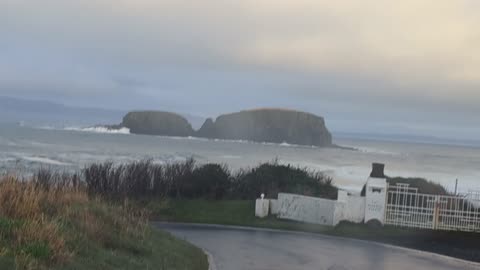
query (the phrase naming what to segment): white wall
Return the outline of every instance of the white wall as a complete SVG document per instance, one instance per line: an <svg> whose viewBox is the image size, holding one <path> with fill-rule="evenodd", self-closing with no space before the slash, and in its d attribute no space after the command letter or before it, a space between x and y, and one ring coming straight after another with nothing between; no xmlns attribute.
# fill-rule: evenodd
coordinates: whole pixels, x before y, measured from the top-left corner
<svg viewBox="0 0 480 270"><path fill-rule="evenodd" d="M341 221L345 220L350 222L359 223L363 222L365 215L365 208L366 202L365 197L361 197L358 195L351 195L344 191L339 191L338 200L332 200L287 193L279 193L277 200L269 200L270 214L276 215L280 218L309 223L333 226L337 225Z"/></svg>
<svg viewBox="0 0 480 270"><path fill-rule="evenodd" d="M365 197L355 196L348 196L347 206L344 213L344 220L347 220L356 223L362 223L364 219L365 215L365 208L366 202Z"/></svg>
<svg viewBox="0 0 480 270"><path fill-rule="evenodd" d="M302 222L334 226L334 218L336 205L336 201L293 194L279 193L278 196L278 217Z"/></svg>
<svg viewBox="0 0 480 270"><path fill-rule="evenodd" d="M277 215L279 212L279 205L278 200L274 199L270 199L269 202L270 200L270 214L275 215Z"/></svg>
<svg viewBox="0 0 480 270"><path fill-rule="evenodd" d="M362 223L364 219L365 215L365 209L366 201L365 197L361 197L360 195L356 195L348 194L348 192L340 190L338 193L338 202L344 204L344 206L338 206L337 212L342 211L339 213L338 222L344 220L356 223Z"/></svg>

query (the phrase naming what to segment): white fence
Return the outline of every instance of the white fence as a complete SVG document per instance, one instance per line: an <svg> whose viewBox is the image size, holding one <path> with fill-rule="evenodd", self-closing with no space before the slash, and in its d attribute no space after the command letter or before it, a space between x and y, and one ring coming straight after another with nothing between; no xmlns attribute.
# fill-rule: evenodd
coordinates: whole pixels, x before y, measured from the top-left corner
<svg viewBox="0 0 480 270"><path fill-rule="evenodd" d="M439 230L452 230L476 232L480 231L480 196L476 193L455 196L422 194L416 188L412 188L405 184L397 184L396 186L392 186L388 189L386 199L385 224L404 227L419 228Z"/></svg>
<svg viewBox="0 0 480 270"><path fill-rule="evenodd" d="M480 192L473 192L462 195L434 195L419 193L418 189L410 187L406 184L398 184L394 186L388 186L385 178L369 178L366 185L366 197L349 194L345 191L339 191L338 200L330 200L293 194L279 193L277 200L268 200L258 199L256 205L256 216L263 217L272 214L281 218L310 223L334 226L341 221L348 221L358 223L364 222L377 221L381 224L413 228L476 232L480 232Z"/></svg>

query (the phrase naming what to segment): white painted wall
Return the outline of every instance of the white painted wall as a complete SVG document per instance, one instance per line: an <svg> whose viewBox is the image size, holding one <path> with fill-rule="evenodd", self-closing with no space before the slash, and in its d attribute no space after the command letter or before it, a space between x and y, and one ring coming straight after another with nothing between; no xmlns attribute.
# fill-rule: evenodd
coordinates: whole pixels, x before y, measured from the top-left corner
<svg viewBox="0 0 480 270"><path fill-rule="evenodd" d="M338 200L332 200L287 193L279 193L277 200L273 199L269 200L269 213L280 218L309 223L333 226L337 225L341 221L348 221L356 223L363 223L365 215L366 198L358 195L352 195L345 191L339 191ZM260 212L261 210L256 211Z"/></svg>
<svg viewBox="0 0 480 270"><path fill-rule="evenodd" d="M334 225L336 225L341 221L348 221L356 223L362 223L364 219L365 215L365 197L361 197L360 195L353 195L348 193L347 191L339 190L336 205L334 217Z"/></svg>
<svg viewBox="0 0 480 270"><path fill-rule="evenodd" d="M278 193L278 217L302 222L334 226L334 220L336 201L300 195L283 193Z"/></svg>
<svg viewBox="0 0 480 270"><path fill-rule="evenodd" d="M344 213L344 220L347 220L356 223L361 223L364 221L365 215L365 209L366 201L365 197L356 196L352 195L354 196L349 196L348 199L347 206Z"/></svg>
<svg viewBox="0 0 480 270"><path fill-rule="evenodd" d="M335 201L335 206L334 211L333 222L332 226L336 226L340 221L344 220L344 213L347 206L345 202Z"/></svg>
<svg viewBox="0 0 480 270"><path fill-rule="evenodd" d="M279 205L278 200L274 199L270 199L269 202L270 200L270 207L269 205L270 210L270 214L275 215L277 215L279 212Z"/></svg>

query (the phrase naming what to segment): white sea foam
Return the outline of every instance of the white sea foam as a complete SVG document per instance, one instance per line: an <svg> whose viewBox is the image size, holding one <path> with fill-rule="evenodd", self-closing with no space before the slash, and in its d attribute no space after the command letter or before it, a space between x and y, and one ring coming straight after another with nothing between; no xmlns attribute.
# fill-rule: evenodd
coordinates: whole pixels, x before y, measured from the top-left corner
<svg viewBox="0 0 480 270"><path fill-rule="evenodd" d="M220 157L220 158L225 159L240 159L243 157L236 155L223 155L221 156Z"/></svg>
<svg viewBox="0 0 480 270"><path fill-rule="evenodd" d="M0 158L0 163L13 162L17 160L15 158L11 158L7 157L8 158Z"/></svg>
<svg viewBox="0 0 480 270"><path fill-rule="evenodd" d="M400 153L396 152L379 149L370 147L358 146L354 146L342 145L342 146L351 148L363 153L374 154L389 155L391 156L400 155Z"/></svg>
<svg viewBox="0 0 480 270"><path fill-rule="evenodd" d="M72 164L55 160L49 158L36 156L23 156L22 159L32 162L47 164L53 165L64 166L72 165Z"/></svg>
<svg viewBox="0 0 480 270"><path fill-rule="evenodd" d="M118 134L130 134L130 130L127 128L123 127L119 129L113 129L105 127L101 127L100 126L96 127L88 127L84 128L72 127L66 127L65 130L76 131L86 132L99 133Z"/></svg>

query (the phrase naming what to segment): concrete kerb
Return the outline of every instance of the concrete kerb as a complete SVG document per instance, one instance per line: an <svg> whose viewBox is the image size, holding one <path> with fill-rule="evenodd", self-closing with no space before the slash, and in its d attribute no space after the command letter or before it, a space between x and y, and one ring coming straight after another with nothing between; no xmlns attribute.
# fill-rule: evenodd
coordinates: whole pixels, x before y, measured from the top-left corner
<svg viewBox="0 0 480 270"><path fill-rule="evenodd" d="M438 258L458 263L467 264L474 267L480 267L480 263L475 262L452 257L440 254L397 246L383 243L339 236L334 236L325 234L296 231L283 230L277 229L262 228L242 226L226 225L211 224L195 223L182 223L160 222L152 222L151 224L165 225L184 226L186 227L191 226L217 229L232 230L260 231L269 232L291 234L304 235L317 237L321 237L331 239L339 239L353 241L361 243L366 243L388 248L409 252L421 255L426 255L434 258ZM212 260L213 262L213 256L211 256ZM213 263L214 267L216 265ZM217 268L212 268L215 270Z"/></svg>
<svg viewBox="0 0 480 270"><path fill-rule="evenodd" d="M206 254L208 261L209 266L208 270L217 270L217 268L213 257L207 250L203 249L202 249L205 254Z"/></svg>

